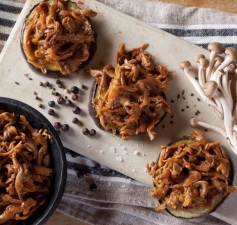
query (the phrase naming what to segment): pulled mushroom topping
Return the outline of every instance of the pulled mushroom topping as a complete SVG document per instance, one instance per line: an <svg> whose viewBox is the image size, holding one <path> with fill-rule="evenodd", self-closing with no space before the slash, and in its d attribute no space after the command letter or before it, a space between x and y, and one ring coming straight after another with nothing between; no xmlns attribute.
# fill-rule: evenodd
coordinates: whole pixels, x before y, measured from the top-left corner
<svg viewBox="0 0 237 225"><path fill-rule="evenodd" d="M91 58L92 48L94 46L95 38L95 34L90 24L89 17L96 16L95 12L89 9L79 9L75 3L63 0L43 1L35 7L27 18L23 34L23 41L22 46L26 57L29 63L41 70L44 75L49 71L59 71L64 75L69 75L79 69Z"/></svg>
<svg viewBox="0 0 237 225"><path fill-rule="evenodd" d="M124 44L121 44L117 54L117 62L115 66L107 65L101 70L89 70L92 76L96 77L97 88L94 98L94 106L96 113L96 117L100 119L100 123L105 130L112 130L113 134L119 133L125 141L126 140L140 133L147 132L151 141L153 140L156 133L155 130L156 125L159 123L166 112L170 112L170 108L163 94L163 90L168 89L168 82L171 76L167 70L166 66L154 65L151 60L151 56L144 52L148 45L144 45L127 52Z"/></svg>
<svg viewBox="0 0 237 225"><path fill-rule="evenodd" d="M237 187L231 185L230 175L232 172L230 162L226 154L222 149L218 141L212 142L205 139L205 137L196 131L193 131L190 137L182 139L168 146L162 145L160 156L157 162L153 162L149 165L147 165L148 173L153 176L154 187L150 191L151 196L157 199L162 204L154 208L158 211L165 209L172 210L191 212L195 214L198 212L201 213L213 210L220 201L230 192L237 191Z"/></svg>
<svg viewBox="0 0 237 225"><path fill-rule="evenodd" d="M237 154L237 105L236 101L237 97L237 91L236 87L237 81L237 49L230 47L224 48L221 44L217 42L213 42L208 45L208 49L210 52L208 59L203 55L197 55L196 60L198 64L198 72L192 69L192 65L189 61L185 61L180 64L180 66L196 90L205 102L214 109L214 111L224 122L224 129L217 127L213 125L202 122L194 118L191 121L191 126L195 128L198 126L213 130L219 133L225 137L229 143L234 153Z"/></svg>
<svg viewBox="0 0 237 225"><path fill-rule="evenodd" d="M0 225L9 221L15 221L24 220L31 216L45 201L50 189L53 172L50 159L47 140L52 141L52 137L48 134L47 130L39 130L32 128L24 115L18 116L13 113L5 112L0 111L0 116L0 193Z"/></svg>

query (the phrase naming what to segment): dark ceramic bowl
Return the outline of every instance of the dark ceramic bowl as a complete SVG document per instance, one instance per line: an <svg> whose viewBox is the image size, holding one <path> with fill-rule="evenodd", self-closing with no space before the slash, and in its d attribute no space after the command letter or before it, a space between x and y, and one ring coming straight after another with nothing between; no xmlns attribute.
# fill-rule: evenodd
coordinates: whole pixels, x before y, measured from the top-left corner
<svg viewBox="0 0 237 225"><path fill-rule="evenodd" d="M49 149L53 166L54 174L51 189L46 201L39 210L37 214L28 218L28 219L24 221L24 224L31 225L40 225L45 223L53 213L56 209L61 200L65 188L67 176L66 162L66 158L63 146L57 133L49 121L40 113L35 109L28 105L22 102L12 99L8 98L0 97L0 110L8 111L9 112L13 112L20 115L25 115L27 120L29 121L32 127L38 129L43 128L47 129L49 133L53 138L53 142L49 144Z"/></svg>

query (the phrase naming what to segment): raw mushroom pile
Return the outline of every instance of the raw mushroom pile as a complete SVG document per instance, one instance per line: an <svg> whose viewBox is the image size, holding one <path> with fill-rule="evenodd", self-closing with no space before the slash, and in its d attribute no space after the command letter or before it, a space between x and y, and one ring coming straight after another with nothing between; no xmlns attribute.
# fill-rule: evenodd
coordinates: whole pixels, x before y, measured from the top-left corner
<svg viewBox="0 0 237 225"><path fill-rule="evenodd" d="M237 98L237 50L231 47L225 48L218 42L213 42L208 45L208 49L210 52L208 60L204 55L200 54L196 56L195 60L198 64L198 73L193 69L191 63L187 61L182 62L180 66L184 71L188 78L204 101L210 106L214 109L214 111L220 118L224 120L224 129L199 121L198 122L196 118L192 118L190 122L192 127L196 127L198 126L213 130L219 133L227 139L230 145L232 150L237 154L237 104L235 103Z"/></svg>

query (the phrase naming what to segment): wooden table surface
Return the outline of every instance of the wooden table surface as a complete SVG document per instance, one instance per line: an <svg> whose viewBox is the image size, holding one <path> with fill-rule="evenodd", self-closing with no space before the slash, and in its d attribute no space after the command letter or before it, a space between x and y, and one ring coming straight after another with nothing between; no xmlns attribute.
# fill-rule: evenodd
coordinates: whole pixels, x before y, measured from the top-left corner
<svg viewBox="0 0 237 225"><path fill-rule="evenodd" d="M198 7L209 8L223 11L237 14L237 0L188 0L150 0L153 1L158 1L168 3L172 3L177 4L188 7L192 7L194 6ZM88 225L87 223L76 220L57 211L56 211L46 224L47 225L56 225L54 224L61 225Z"/></svg>

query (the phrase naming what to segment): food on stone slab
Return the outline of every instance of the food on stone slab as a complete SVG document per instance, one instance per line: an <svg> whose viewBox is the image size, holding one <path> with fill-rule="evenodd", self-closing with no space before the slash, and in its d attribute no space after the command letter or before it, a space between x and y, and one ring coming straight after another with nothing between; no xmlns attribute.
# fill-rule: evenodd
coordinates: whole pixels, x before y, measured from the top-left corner
<svg viewBox="0 0 237 225"><path fill-rule="evenodd" d="M164 117L167 112L170 113L170 107L165 97L164 91L168 89L169 87L168 83L171 78L171 73L168 71L166 66L155 64L152 60L152 56L145 51L149 44L145 44L140 47L127 51L125 48L125 44L122 43L119 48L117 53L115 67L109 64L105 65L101 70L90 69L91 76L95 77L95 84L92 96L92 107L94 110L94 117L98 120L97 124L105 130L110 130L114 135L117 134L121 135L122 139L127 140L141 133L147 133L150 140L154 140L156 133L156 127Z"/></svg>
<svg viewBox="0 0 237 225"><path fill-rule="evenodd" d="M161 145L161 151L158 160L147 165L148 174L152 175L154 187L150 191L151 196L158 200L160 204L155 209L156 211L167 210L173 215L177 217L188 218L193 218L202 216L207 213L212 212L225 198L229 193L237 191L237 186L233 186L233 182L232 165L226 153L222 147L220 141L210 141L206 139L204 135L194 130L190 136L182 138L168 145Z"/></svg>
<svg viewBox="0 0 237 225"><path fill-rule="evenodd" d="M70 1L60 0L46 0L48 1L43 1L34 7L27 17L23 28L21 46L26 59L28 63L43 74L47 74L51 75L54 74L67 76L83 68L92 58L96 49L96 34L91 25L90 17L94 17L97 13L90 9L82 9L78 7L76 3Z"/></svg>

